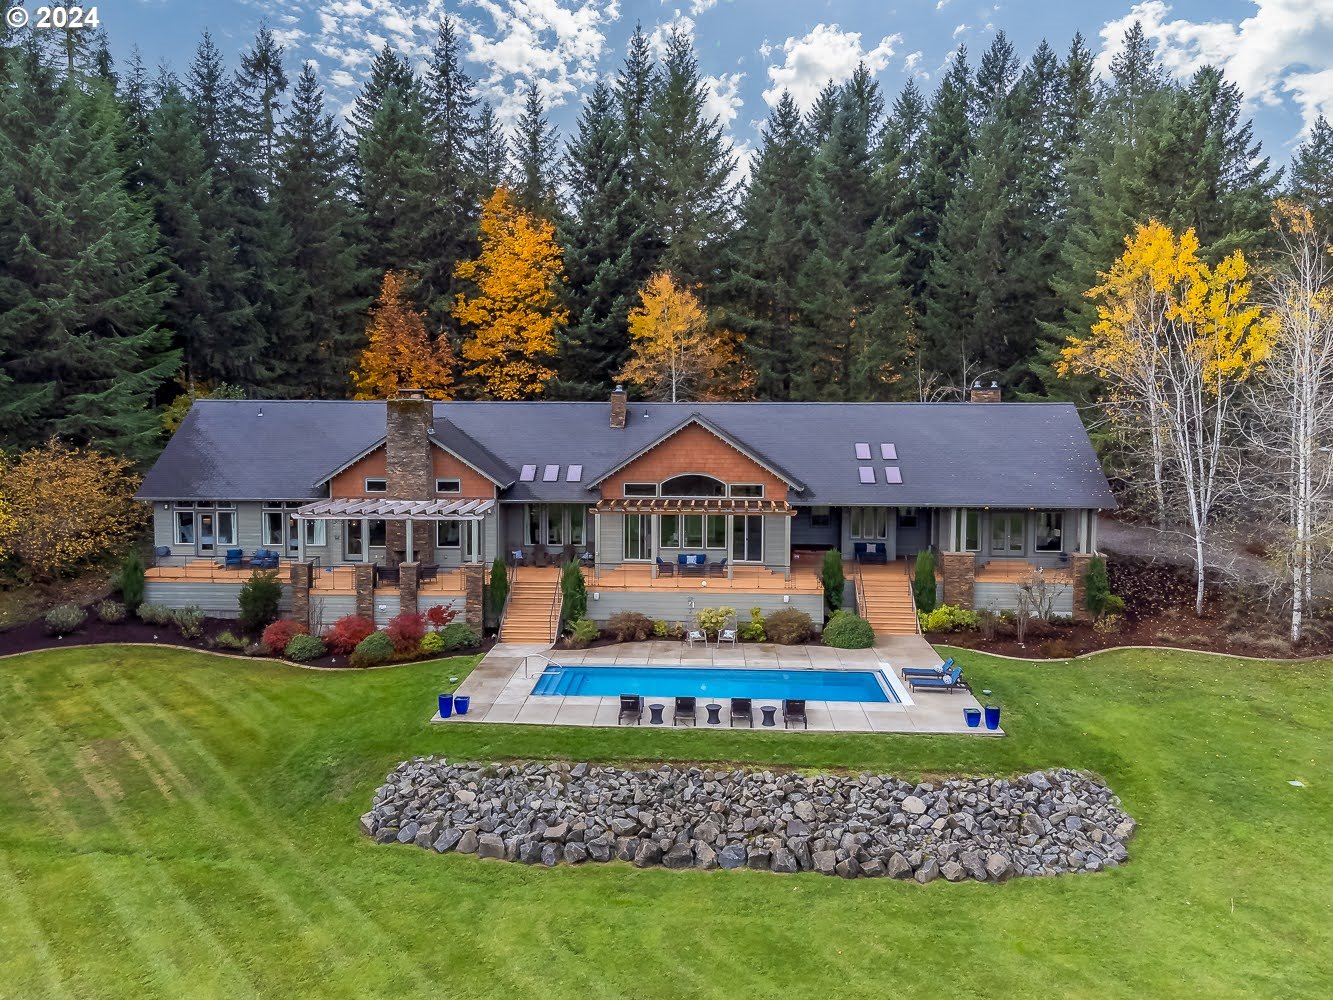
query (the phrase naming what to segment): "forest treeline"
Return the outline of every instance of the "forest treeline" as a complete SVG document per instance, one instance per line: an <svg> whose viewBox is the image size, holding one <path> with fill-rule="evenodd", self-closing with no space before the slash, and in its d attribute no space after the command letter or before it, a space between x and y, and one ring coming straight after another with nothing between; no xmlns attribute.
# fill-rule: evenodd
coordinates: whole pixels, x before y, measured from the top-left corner
<svg viewBox="0 0 1333 1000"><path fill-rule="evenodd" d="M361 366L383 288L401 289L416 338L449 363L448 395L601 398L621 373L638 371L629 317L662 314L646 292L652 282L699 303L707 328L729 338L709 371L710 393L763 399L868 400L956 398L975 378L1003 383L1007 397L1083 399L1093 383L1056 373L1062 347L1088 334L1097 316L1086 293L1124 250L1126 235L1151 218L1197 235L1204 260L1265 250L1274 198L1282 193L1309 206L1325 229L1333 212L1333 129L1321 119L1284 173L1263 154L1236 87L1210 66L1185 81L1171 80L1136 24L1102 80L1080 36L1062 54L1044 42L1024 61L1001 32L975 62L961 48L931 94L912 83L890 98L863 66L803 110L786 94L771 110L745 179L736 182L737 152L712 116L689 37L673 35L659 58L637 30L618 69L586 93L573 135L557 136L536 85L509 135L467 74L455 25L446 19L420 72L387 46L376 55L345 125L328 108L314 67L292 68L266 28L231 68L207 34L182 72L111 62L104 36L0 32L0 437L19 448L56 436L141 458L161 447L164 407L209 392L269 397L344 397L377 380ZM543 364L516 376L512 356L523 351L528 294L506 279L521 238L557 293L540 315ZM550 233L555 253L530 246ZM641 385L684 384L654 376Z"/></svg>

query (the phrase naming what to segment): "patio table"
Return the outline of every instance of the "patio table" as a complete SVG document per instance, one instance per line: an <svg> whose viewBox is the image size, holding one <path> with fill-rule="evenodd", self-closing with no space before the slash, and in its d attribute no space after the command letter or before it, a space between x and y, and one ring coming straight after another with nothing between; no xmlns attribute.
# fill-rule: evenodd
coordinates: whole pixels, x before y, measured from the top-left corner
<svg viewBox="0 0 1333 1000"><path fill-rule="evenodd" d="M769 727L773 727L776 725L775 720L775 714L777 710L777 706L771 705L760 706L763 715L762 726Z"/></svg>
<svg viewBox="0 0 1333 1000"><path fill-rule="evenodd" d="M650 724L663 724L663 713L665 705L661 703L653 703L648 706L650 711Z"/></svg>
<svg viewBox="0 0 1333 1000"><path fill-rule="evenodd" d="M722 704L713 703L705 705L708 715L707 720L707 724L712 725L716 725L720 724L720 712L722 708Z"/></svg>

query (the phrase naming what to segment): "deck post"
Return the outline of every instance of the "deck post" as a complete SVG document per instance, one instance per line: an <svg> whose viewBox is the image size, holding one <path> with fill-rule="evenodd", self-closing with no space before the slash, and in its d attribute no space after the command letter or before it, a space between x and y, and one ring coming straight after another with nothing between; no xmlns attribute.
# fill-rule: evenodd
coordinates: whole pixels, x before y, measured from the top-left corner
<svg viewBox="0 0 1333 1000"><path fill-rule="evenodd" d="M400 565L399 570L399 584L400 612L409 613L415 613L418 609L419 577L419 563L411 560ZM408 537L411 538L409 529Z"/></svg>
<svg viewBox="0 0 1333 1000"><path fill-rule="evenodd" d="M940 554L941 573L943 580L943 603L971 610L974 604L976 564L976 555L970 552L944 552Z"/></svg>
<svg viewBox="0 0 1333 1000"><path fill-rule="evenodd" d="M292 618L296 621L310 627L310 594L312 582L312 566L303 560L290 564L289 570L293 596L292 601Z"/></svg>
<svg viewBox="0 0 1333 1000"><path fill-rule="evenodd" d="M1087 620L1092 617L1086 606L1086 594L1085 579L1089 565L1096 556L1092 553L1075 552L1070 554L1071 589L1072 593L1072 616L1075 621L1082 621Z"/></svg>
<svg viewBox="0 0 1333 1000"><path fill-rule="evenodd" d="M373 621L375 618L374 593L374 577L375 567L373 563L363 562L354 565L353 569L355 601L355 614Z"/></svg>

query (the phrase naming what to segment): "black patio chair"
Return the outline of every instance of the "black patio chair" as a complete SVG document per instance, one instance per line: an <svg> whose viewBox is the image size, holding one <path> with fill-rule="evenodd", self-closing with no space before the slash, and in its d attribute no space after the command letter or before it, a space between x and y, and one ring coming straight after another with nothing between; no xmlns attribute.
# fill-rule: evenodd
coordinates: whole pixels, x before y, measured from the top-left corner
<svg viewBox="0 0 1333 1000"><path fill-rule="evenodd" d="M641 695L619 695L620 707L618 719L618 725L624 724L626 719L630 719L634 724L639 725L642 719L644 700Z"/></svg>
<svg viewBox="0 0 1333 1000"><path fill-rule="evenodd" d="M754 725L752 702L751 698L730 698L729 725L733 727L738 719L747 723L751 729Z"/></svg>
<svg viewBox="0 0 1333 1000"><path fill-rule="evenodd" d="M696 725L696 697L676 697L672 722L673 726L680 722L685 722L691 725Z"/></svg>
<svg viewBox="0 0 1333 1000"><path fill-rule="evenodd" d="M784 728L790 728L790 724L797 721L801 722L802 727L808 729L808 722L806 714L806 701L802 699L785 699L782 704Z"/></svg>
<svg viewBox="0 0 1333 1000"><path fill-rule="evenodd" d="M657 577L671 577L675 575L676 564L667 561L658 556L656 560Z"/></svg>
<svg viewBox="0 0 1333 1000"><path fill-rule="evenodd" d="M400 572L398 566L390 567L376 565L374 569L374 581L376 586L385 583L391 583L397 585L400 581Z"/></svg>
<svg viewBox="0 0 1333 1000"><path fill-rule="evenodd" d="M421 583L437 580L440 568L438 563L420 563L418 571L418 581Z"/></svg>

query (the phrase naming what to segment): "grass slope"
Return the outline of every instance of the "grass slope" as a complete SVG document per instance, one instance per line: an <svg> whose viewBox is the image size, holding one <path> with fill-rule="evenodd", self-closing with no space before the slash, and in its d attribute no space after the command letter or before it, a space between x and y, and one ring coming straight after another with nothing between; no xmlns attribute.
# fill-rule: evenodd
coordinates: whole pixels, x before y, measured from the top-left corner
<svg viewBox="0 0 1333 1000"><path fill-rule="evenodd" d="M439 664L361 673L319 673L169 650L108 648L35 654L0 662L0 997L503 997L1266 996L1326 996L1333 978L1333 802L1328 791L1333 705L1327 664L1253 665L1189 654L1111 653L1072 665L1021 665L960 652L969 676L1003 698L1008 740L425 725L442 674ZM737 760L782 766L872 768L902 774L1018 772L1061 764L1102 773L1141 824L1127 868L1098 875L986 885L911 884L746 872L676 873L617 865L543 870L367 843L355 829L376 785L401 757L429 753L475 758L561 756L605 760Z"/></svg>

